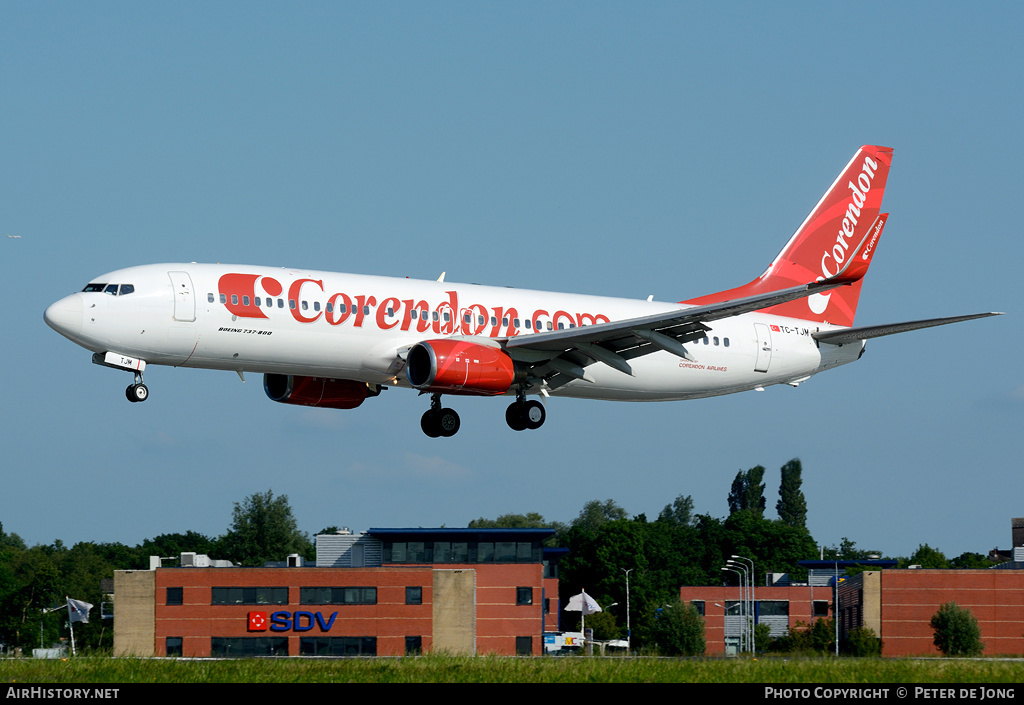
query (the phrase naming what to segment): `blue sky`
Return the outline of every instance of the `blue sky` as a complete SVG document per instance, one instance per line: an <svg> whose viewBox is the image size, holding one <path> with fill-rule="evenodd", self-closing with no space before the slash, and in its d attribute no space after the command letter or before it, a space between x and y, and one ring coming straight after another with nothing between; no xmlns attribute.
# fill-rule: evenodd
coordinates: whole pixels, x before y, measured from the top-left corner
<svg viewBox="0 0 1024 705"><path fill-rule="evenodd" d="M0 417L0 523L29 542L139 541L169 531L225 532L234 502L265 489L288 495L302 529L464 525L476 517L531 511L569 522L589 499L608 499L652 519L679 494L692 494L699 513L726 516L728 489L738 470L765 465L769 516L775 516L780 466L800 457L812 535L826 546L847 538L890 555L907 555L923 542L952 555L1010 545L1010 517L1021 515L1024 400L1017 265L1024 259L1018 210L1024 110L1019 3L960 4L674 3L104 3L6 3L0 13L0 237L0 266L7 289L2 315L7 351ZM896 150L883 207L892 214L862 292L858 325L996 310L1008 316L870 341L864 359L801 385L694 402L637 404L552 399L543 430L517 434L505 427L503 400L457 399L463 429L454 439L427 439L418 428L427 399L395 389L351 412L287 407L266 400L259 376L165 368L148 369L149 402L129 405L123 394L128 375L90 364L90 355L44 326L44 307L106 271L151 262L201 261L280 265L456 281L677 301L745 283L763 270L861 143L889 145Z"/></svg>

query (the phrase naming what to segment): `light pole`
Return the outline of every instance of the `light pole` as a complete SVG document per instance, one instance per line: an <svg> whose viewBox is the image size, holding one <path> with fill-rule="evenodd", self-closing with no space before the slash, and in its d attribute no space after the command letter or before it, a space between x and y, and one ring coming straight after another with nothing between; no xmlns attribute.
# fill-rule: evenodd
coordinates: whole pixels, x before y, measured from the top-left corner
<svg viewBox="0 0 1024 705"><path fill-rule="evenodd" d="M630 603L629 580L629 573L634 569L622 569L626 577L626 602L627 600L626 609L627 631L627 654L631 649L631 640L630 617Z"/></svg>
<svg viewBox="0 0 1024 705"><path fill-rule="evenodd" d="M739 555L732 555L731 558L742 561L745 563L749 561L750 567L750 594L749 592L750 603L751 625L750 624L751 634L751 651L753 654L755 645L753 637L754 635L754 619L756 618L754 614L756 602L754 593L756 580L756 574L753 560Z"/></svg>
<svg viewBox="0 0 1024 705"><path fill-rule="evenodd" d="M740 651L745 651L746 629L745 625L746 619L746 602L745 589L746 569L742 566L738 564L727 564L722 570L736 573L739 579L741 595L740 606L740 616L743 621L743 626L740 631Z"/></svg>
<svg viewBox="0 0 1024 705"><path fill-rule="evenodd" d="M727 566L738 571L742 571L746 591L744 595L743 609L744 615L744 634L746 635L748 648L753 654L753 605L752 594L753 590L751 573L747 566L743 563L738 563L731 559L727 562Z"/></svg>

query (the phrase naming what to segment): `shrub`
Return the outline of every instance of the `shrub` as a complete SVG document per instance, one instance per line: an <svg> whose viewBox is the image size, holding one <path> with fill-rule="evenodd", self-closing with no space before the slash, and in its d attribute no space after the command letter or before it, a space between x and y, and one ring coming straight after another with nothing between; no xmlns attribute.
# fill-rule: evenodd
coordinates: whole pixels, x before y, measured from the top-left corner
<svg viewBox="0 0 1024 705"><path fill-rule="evenodd" d="M703 655L705 649L705 627L704 620L695 607L680 601L666 606L659 611L651 627L652 637L662 655L683 656Z"/></svg>
<svg viewBox="0 0 1024 705"><path fill-rule="evenodd" d="M945 656L979 656L985 647L980 638L980 628L976 619L969 609L961 607L954 602L949 602L942 605L931 619L931 625L935 632L933 643Z"/></svg>
<svg viewBox="0 0 1024 705"><path fill-rule="evenodd" d="M883 643L871 628L862 626L851 630L841 645L842 653L849 656L862 657L873 657L881 655Z"/></svg>

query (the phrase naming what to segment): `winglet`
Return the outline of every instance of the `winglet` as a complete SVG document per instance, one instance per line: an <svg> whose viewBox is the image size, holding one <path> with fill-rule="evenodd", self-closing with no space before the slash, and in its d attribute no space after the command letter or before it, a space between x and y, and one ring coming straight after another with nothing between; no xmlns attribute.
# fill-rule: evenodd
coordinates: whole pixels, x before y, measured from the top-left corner
<svg viewBox="0 0 1024 705"><path fill-rule="evenodd" d="M860 281L866 273L876 248L889 213L882 213L877 217L868 231L852 252L845 265L829 280L852 283Z"/></svg>

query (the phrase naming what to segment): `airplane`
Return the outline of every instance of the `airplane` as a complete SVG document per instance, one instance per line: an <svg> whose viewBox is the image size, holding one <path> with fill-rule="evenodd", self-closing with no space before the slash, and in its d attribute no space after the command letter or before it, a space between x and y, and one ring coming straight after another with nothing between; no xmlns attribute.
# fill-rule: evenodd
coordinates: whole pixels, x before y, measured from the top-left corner
<svg viewBox="0 0 1024 705"><path fill-rule="evenodd" d="M150 396L142 375L148 364L235 371L244 382L244 373L262 373L267 397L280 403L352 410L389 387L405 387L430 395L430 407L421 417L421 428L428 437L451 437L461 428L459 413L442 405L442 395L513 396L505 421L515 431L538 429L545 422L547 398L560 396L619 401L685 400L755 390L778 384L797 386L818 373L860 359L867 339L999 314L994 312L853 328L861 287L889 214L880 212L893 149L869 144L860 148L763 274L744 286L674 303L515 289L433 281L243 265L155 264L125 268L95 278L81 290L48 306L43 320L57 332L90 351L96 364L133 372L135 381L125 389L128 400L141 403Z"/></svg>

